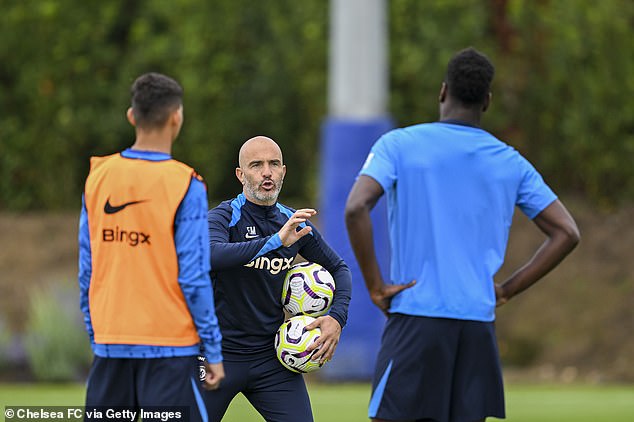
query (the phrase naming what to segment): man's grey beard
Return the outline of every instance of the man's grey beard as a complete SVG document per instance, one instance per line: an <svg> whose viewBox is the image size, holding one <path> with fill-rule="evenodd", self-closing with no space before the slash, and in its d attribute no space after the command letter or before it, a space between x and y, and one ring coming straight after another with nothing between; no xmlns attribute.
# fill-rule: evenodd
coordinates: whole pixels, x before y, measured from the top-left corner
<svg viewBox="0 0 634 422"><path fill-rule="evenodd" d="M261 192L257 190L259 186L255 186L247 180L245 184L245 189L250 196L256 199L260 202L264 203L268 205L272 205L276 202L282 187L283 183L283 178L279 183L275 183L275 189L269 192Z"/></svg>

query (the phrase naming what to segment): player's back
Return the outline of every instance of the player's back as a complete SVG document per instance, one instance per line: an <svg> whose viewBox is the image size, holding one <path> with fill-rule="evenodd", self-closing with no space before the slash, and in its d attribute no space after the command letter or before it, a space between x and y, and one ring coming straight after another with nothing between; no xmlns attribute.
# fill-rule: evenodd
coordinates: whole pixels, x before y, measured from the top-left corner
<svg viewBox="0 0 634 422"><path fill-rule="evenodd" d="M86 182L84 196L90 241L91 279L89 292L91 320L97 344L155 345L160 346L190 346L198 343L199 339L179 285L179 267L174 234L174 219L194 175L193 169L171 158L166 153L126 150L121 153L91 159L91 170Z"/></svg>
<svg viewBox="0 0 634 422"><path fill-rule="evenodd" d="M512 217L521 171L518 161L519 156L515 150L483 130L467 126L452 124L428 124L405 129L399 149L398 183L402 189L397 186L398 192L413 196L400 203L423 205L436 209L439 218L451 219L451 224L447 224L446 231L459 224L476 225L487 222L493 217L506 221Z"/></svg>
<svg viewBox="0 0 634 422"><path fill-rule="evenodd" d="M418 285L393 299L392 311L432 316L482 320L492 320L495 302L492 279L503 261L514 209L520 195L524 178L535 170L519 153L484 130L467 125L448 123L429 123L392 131L380 139L373 149L373 155L362 172L377 179L387 193L392 251L391 276L394 282L403 283L418 279Z"/></svg>

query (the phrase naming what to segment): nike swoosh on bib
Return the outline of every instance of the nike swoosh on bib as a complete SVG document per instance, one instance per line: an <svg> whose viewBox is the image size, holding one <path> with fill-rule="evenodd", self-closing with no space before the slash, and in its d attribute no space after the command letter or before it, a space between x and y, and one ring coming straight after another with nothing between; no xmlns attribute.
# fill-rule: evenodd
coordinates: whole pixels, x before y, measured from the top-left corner
<svg viewBox="0 0 634 422"><path fill-rule="evenodd" d="M122 210L128 206L148 201L147 200L131 201L117 206L111 205L108 198L104 206L104 212L107 214L114 214Z"/></svg>

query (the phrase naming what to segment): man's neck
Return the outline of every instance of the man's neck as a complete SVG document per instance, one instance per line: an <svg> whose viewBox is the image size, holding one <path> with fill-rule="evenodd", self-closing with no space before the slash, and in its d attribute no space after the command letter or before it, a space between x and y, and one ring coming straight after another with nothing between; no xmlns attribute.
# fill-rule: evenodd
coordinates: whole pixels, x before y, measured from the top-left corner
<svg viewBox="0 0 634 422"><path fill-rule="evenodd" d="M481 118L481 113L466 109L455 109L445 112L441 112L439 120L441 121L445 121L449 120L454 121L459 121L469 125L475 126L479 126Z"/></svg>
<svg viewBox="0 0 634 422"><path fill-rule="evenodd" d="M137 131L135 143L133 144L131 148L136 150L160 152L172 155L171 154L172 140L171 141L170 136L164 133L156 131L150 132L145 132Z"/></svg>

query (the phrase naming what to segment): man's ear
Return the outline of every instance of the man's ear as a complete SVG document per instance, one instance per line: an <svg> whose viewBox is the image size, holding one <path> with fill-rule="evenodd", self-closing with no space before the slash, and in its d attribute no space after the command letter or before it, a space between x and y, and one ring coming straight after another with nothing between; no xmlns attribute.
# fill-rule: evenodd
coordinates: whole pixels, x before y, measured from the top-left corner
<svg viewBox="0 0 634 422"><path fill-rule="evenodd" d="M136 123L132 107L131 107L127 109L126 116L131 125L136 127Z"/></svg>
<svg viewBox="0 0 634 422"><path fill-rule="evenodd" d="M439 102L442 103L445 101L447 93L447 86L446 82L443 82L441 86L441 87L439 95Z"/></svg>
<svg viewBox="0 0 634 422"><path fill-rule="evenodd" d="M182 106L181 106L172 112L170 119L171 124L176 127L179 128L182 126L183 118Z"/></svg>
<svg viewBox="0 0 634 422"><path fill-rule="evenodd" d="M237 178L243 186L245 183L244 178L244 174L241 168L239 167L238 166L235 170L235 174Z"/></svg>
<svg viewBox="0 0 634 422"><path fill-rule="evenodd" d="M488 108L489 107L492 100L492 94L493 93L489 92L485 99L482 109L482 112L485 112Z"/></svg>

